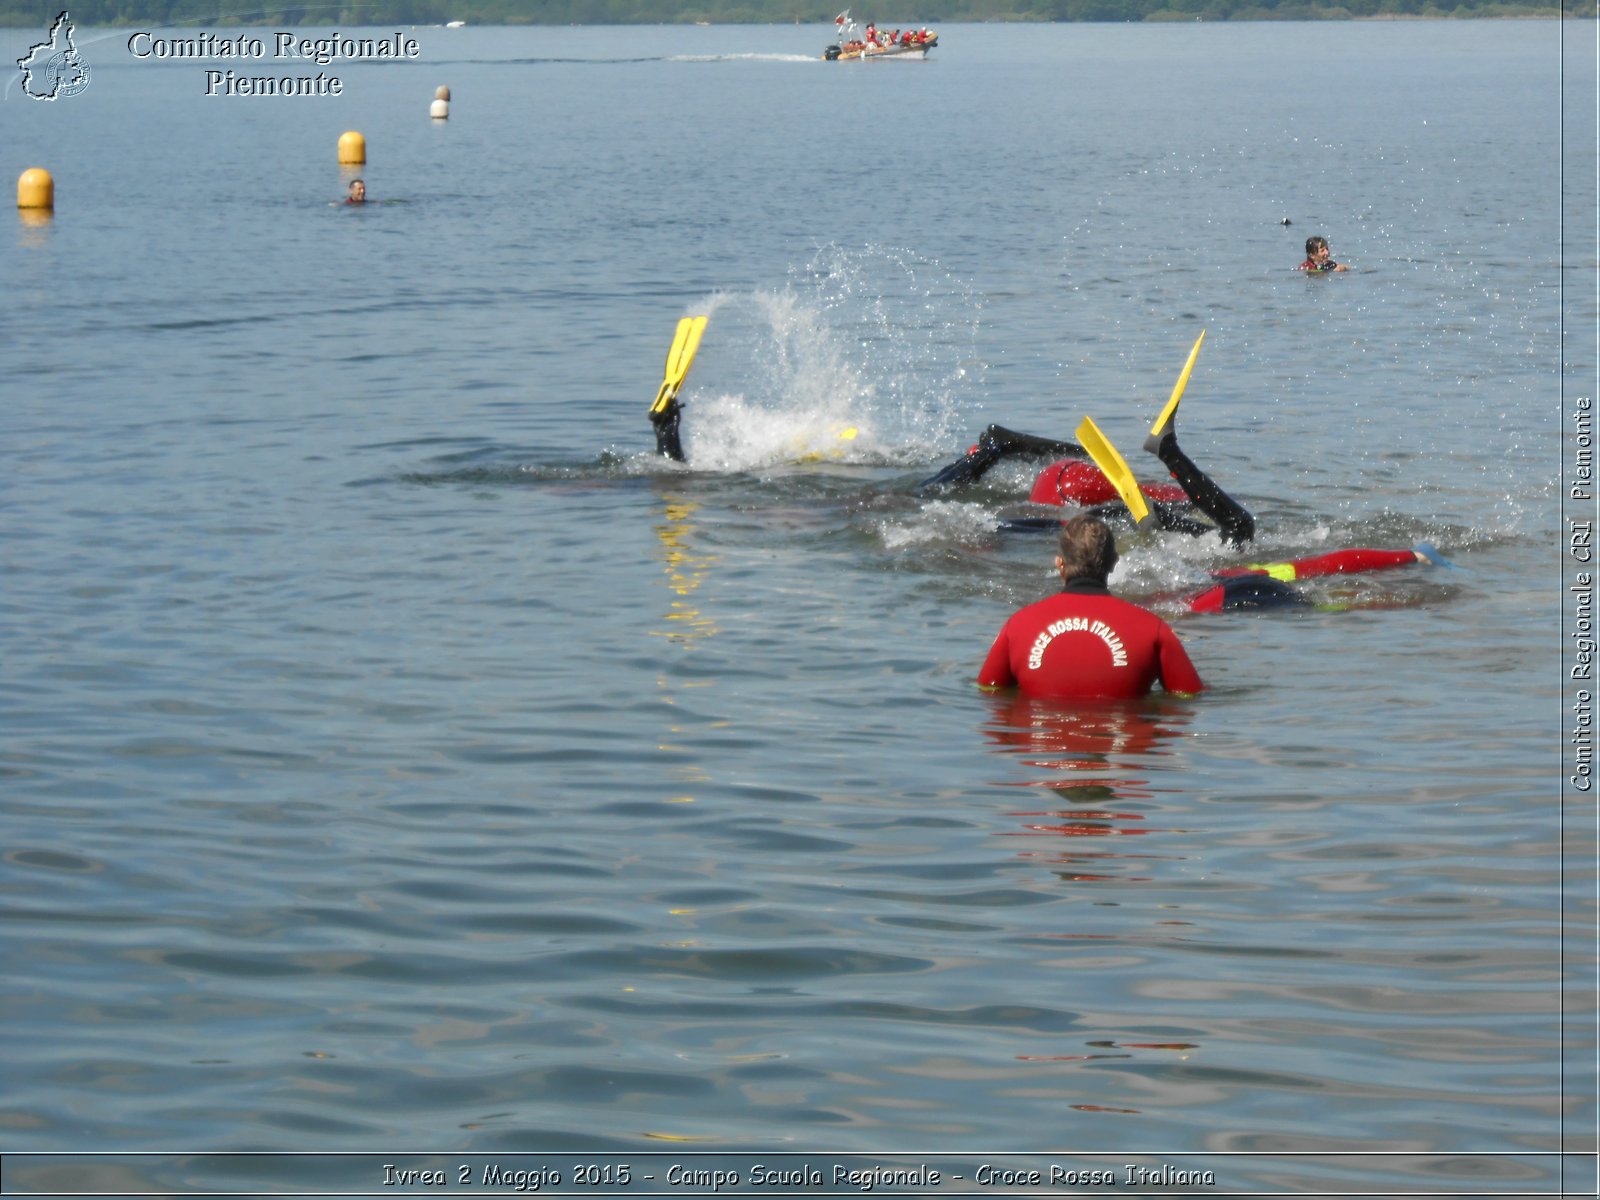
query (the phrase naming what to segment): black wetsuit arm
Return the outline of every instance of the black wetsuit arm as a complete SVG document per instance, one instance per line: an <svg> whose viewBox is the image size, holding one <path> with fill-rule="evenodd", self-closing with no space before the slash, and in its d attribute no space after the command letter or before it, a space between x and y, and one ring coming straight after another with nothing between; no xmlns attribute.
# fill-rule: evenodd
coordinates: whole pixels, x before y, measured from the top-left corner
<svg viewBox="0 0 1600 1200"><path fill-rule="evenodd" d="M1009 457L1063 457L1086 458L1087 452L1078 444L1024 434L991 423L981 434L977 444L966 454L920 484L917 491L925 494L975 482L992 467Z"/></svg>

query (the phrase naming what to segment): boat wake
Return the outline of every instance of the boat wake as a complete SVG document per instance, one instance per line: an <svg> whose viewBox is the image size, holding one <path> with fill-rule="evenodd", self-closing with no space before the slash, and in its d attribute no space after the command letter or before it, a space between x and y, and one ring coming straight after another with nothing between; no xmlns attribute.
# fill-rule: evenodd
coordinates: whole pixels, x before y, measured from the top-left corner
<svg viewBox="0 0 1600 1200"><path fill-rule="evenodd" d="M459 58L443 60L434 64L441 67L464 66L522 66L585 65L608 66L659 63L775 62L782 63L812 63L820 61L817 55L765 52L699 54L600 56L543 56L507 58Z"/></svg>
<svg viewBox="0 0 1600 1200"><path fill-rule="evenodd" d="M675 62L707 63L716 62L761 62L810 63L818 61L817 56L811 55L784 53L753 53L699 54L676 55L668 57L662 61Z"/></svg>

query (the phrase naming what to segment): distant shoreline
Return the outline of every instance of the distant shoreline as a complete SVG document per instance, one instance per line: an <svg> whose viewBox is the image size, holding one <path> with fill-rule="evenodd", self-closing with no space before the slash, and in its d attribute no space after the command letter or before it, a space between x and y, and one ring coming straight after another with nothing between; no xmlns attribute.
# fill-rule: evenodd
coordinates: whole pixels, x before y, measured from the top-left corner
<svg viewBox="0 0 1600 1200"><path fill-rule="evenodd" d="M1102 25L1162 24L1186 22L1222 24L1345 21L1350 22L1565 19L1577 21L1595 21L1596 11L1562 13L1560 6L1526 6L1493 2L1483 8L1359 14L1337 6L1304 8L1275 15L1252 7L1231 16L1164 10L1124 19L1073 19L1031 14L991 14L987 16L918 17L919 24L1041 24ZM758 28L829 25L831 18L804 20L713 15L702 12L652 20L620 22L537 20L516 15L497 19L473 20L470 16L451 19L464 21L467 28L615 28L661 26L732 26ZM444 22L366 20L361 25L345 22L242 20L237 15L166 23L139 17L98 20L73 16L73 25L88 28L265 28L269 27L410 28L444 28ZM29 16L6 11L0 14L0 28L35 28L39 21ZM909 0L896 0L905 7Z"/></svg>

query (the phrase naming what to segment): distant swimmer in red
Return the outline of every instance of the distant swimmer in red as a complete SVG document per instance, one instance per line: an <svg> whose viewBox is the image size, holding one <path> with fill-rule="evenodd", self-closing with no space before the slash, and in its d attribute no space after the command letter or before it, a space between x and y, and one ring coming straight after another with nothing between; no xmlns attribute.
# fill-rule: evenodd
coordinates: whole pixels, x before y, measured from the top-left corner
<svg viewBox="0 0 1600 1200"><path fill-rule="evenodd" d="M1350 270L1348 266L1331 259L1331 252L1327 239L1321 236L1313 235L1307 239L1305 247L1307 258L1295 269L1315 274L1320 273L1343 272Z"/></svg>

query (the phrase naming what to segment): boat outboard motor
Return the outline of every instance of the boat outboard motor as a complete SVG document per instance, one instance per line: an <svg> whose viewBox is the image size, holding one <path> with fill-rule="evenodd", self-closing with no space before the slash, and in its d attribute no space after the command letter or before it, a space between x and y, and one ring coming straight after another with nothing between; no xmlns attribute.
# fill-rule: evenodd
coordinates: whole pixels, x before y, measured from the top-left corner
<svg viewBox="0 0 1600 1200"><path fill-rule="evenodd" d="M829 45L826 49L824 55L824 59L828 61L835 61L840 57L841 49L839 45Z"/></svg>

